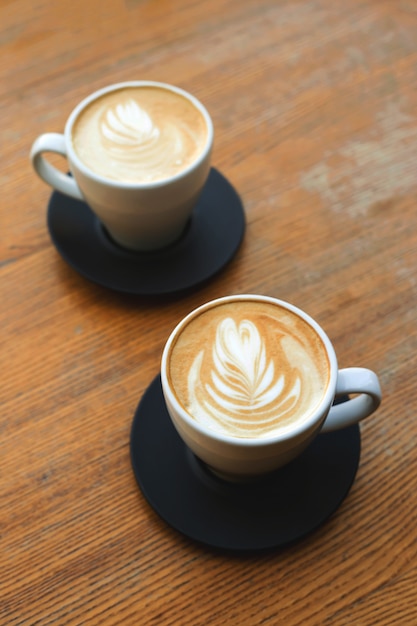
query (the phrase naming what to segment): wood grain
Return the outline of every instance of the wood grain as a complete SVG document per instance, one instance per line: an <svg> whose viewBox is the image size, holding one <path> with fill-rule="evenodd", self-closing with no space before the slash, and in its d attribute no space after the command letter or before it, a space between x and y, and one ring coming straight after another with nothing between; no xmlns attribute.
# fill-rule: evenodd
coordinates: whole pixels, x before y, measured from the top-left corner
<svg viewBox="0 0 417 626"><path fill-rule="evenodd" d="M1 223L0 238L1 339L0 438L0 625L156 624L171 625L274 624L324 626L416 625L417 491L415 382L417 374L417 11L413 1L332 0L261 0L196 2L191 0L120 0L56 3L39 0L3 0L0 4ZM360 364L379 373L385 398L379 411L362 425L362 456L356 482L344 504L320 530L288 549L244 557L207 550L170 529L147 504L136 485L129 460L129 435L133 413L142 394L158 371L162 348L171 329L189 310L213 297L238 292L262 293L283 298L305 309L323 325L334 343L341 367ZM248 232L236 258L217 278L184 297L155 302L111 293L83 279L65 264L50 241L44 215L50 191L32 172L27 155L36 136L47 131L62 132L67 116L82 97L109 83L141 78L167 81L194 92L212 113L216 134L213 162L239 191L245 206Z"/></svg>

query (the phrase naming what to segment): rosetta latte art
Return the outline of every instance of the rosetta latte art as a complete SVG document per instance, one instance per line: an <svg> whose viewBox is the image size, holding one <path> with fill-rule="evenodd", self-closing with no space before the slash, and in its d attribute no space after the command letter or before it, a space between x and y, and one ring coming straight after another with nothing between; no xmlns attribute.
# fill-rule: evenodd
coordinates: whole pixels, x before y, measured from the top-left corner
<svg viewBox="0 0 417 626"><path fill-rule="evenodd" d="M246 436L252 432L257 435L271 431L277 421L277 415L282 421L293 411L301 396L302 380L297 368L292 368L287 361L281 369L279 363L268 357L266 346L255 324L247 319L238 324L231 318L225 318L218 325L212 352L208 355L206 350L200 351L192 364L188 374L188 397L190 413L199 421L205 425L230 434ZM283 349L281 358L285 359L285 350Z"/></svg>

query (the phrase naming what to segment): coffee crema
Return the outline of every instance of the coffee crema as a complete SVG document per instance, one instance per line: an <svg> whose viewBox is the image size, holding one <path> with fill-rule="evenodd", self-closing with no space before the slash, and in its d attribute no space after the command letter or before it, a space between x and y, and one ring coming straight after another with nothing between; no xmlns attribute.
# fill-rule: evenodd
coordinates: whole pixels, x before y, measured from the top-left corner
<svg viewBox="0 0 417 626"><path fill-rule="evenodd" d="M328 386L330 375L330 364L322 339L310 325L296 314L277 304L252 300L240 300L217 304L201 312L183 328L173 344L169 355L168 378L179 402L194 420L211 429L236 437L257 437L270 436L281 429L304 420L320 403Z"/></svg>
<svg viewBox="0 0 417 626"><path fill-rule="evenodd" d="M196 161L206 146L208 135L207 125L203 115L187 98L171 90L157 86L127 86L106 93L89 104L82 110L73 126L72 133L72 142L74 150L82 162L95 173L109 179L129 183L149 183L166 179L178 174Z"/></svg>

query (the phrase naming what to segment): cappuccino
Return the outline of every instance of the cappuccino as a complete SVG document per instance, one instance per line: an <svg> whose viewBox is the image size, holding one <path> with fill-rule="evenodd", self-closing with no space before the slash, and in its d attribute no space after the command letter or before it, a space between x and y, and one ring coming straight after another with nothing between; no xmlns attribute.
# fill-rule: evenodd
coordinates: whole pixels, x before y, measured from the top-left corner
<svg viewBox="0 0 417 626"><path fill-rule="evenodd" d="M322 402L330 380L330 364L326 348L319 334L300 316L278 304L248 299L215 304L190 318L176 337L168 356L167 377L171 388L178 401L191 417L205 427L233 437L246 438L270 437L284 428L305 420Z"/></svg>
<svg viewBox="0 0 417 626"><path fill-rule="evenodd" d="M123 183L147 184L170 179L185 170L199 159L206 147L208 140L208 132L206 120L200 110L191 101L181 94L163 87L145 84L141 86L124 86L105 93L86 106L80 113L73 126L71 139L74 150L78 157L91 171L103 177Z"/></svg>

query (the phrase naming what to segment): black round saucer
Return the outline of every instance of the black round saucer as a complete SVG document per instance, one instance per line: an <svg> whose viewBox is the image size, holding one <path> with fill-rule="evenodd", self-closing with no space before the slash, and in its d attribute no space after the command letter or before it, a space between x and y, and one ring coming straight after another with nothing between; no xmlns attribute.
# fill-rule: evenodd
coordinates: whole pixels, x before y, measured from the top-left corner
<svg viewBox="0 0 417 626"><path fill-rule="evenodd" d="M245 227L244 211L240 198L229 182L216 169L211 169L208 179L183 235L176 243L159 251L143 252L130 251L114 243L108 235L98 219L85 203L71 198L58 192L52 194L48 207L48 227L52 241L66 262L86 278L100 285L117 291L136 295L149 296L169 295L196 287L215 275L230 261L237 251L243 238Z"/></svg>
<svg viewBox="0 0 417 626"><path fill-rule="evenodd" d="M301 538L319 527L340 505L348 493L356 475L360 456L360 430L358 424L337 432L319 435L307 450L291 463L270 475L255 482L242 484L230 483L216 477L192 454L181 440L171 422L164 402L159 374L147 389L140 402L133 419L130 444L132 467L138 483L147 501L168 524L190 538L215 548L239 551L261 550L283 547Z"/></svg>

